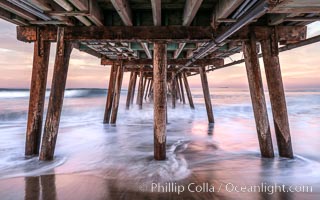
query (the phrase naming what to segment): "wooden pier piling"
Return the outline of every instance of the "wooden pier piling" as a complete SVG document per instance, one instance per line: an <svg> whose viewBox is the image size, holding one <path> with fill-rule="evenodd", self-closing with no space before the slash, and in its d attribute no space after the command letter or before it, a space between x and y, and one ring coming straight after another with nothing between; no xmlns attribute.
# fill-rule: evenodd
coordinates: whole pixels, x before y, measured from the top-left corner
<svg viewBox="0 0 320 200"><path fill-rule="evenodd" d="M172 108L175 109L176 105L176 94L177 96L176 87L175 76L175 72L172 72L171 85L171 94Z"/></svg>
<svg viewBox="0 0 320 200"><path fill-rule="evenodd" d="M52 82L50 95L47 113L42 142L40 156L40 160L52 160L54 155L55 146L57 138L62 107L63 104L64 94L70 57L72 50L72 43L70 42L64 41L64 28L59 27L58 32L57 48L54 69Z"/></svg>
<svg viewBox="0 0 320 200"><path fill-rule="evenodd" d="M178 78L181 92L180 91L181 95L183 104L185 104L186 103L185 98L183 86L181 74L180 73Z"/></svg>
<svg viewBox="0 0 320 200"><path fill-rule="evenodd" d="M143 66L141 66L140 75L138 90L137 99L137 103L139 107L139 109L142 109L143 99L143 86L144 88L143 84L144 86L143 78L144 80L143 76L144 78Z"/></svg>
<svg viewBox="0 0 320 200"><path fill-rule="evenodd" d="M244 42L243 49L248 80L253 108L256 126L259 141L261 156L270 158L274 156L272 141L269 123L267 110L261 74L257 49L256 40L253 33L249 41Z"/></svg>
<svg viewBox="0 0 320 200"><path fill-rule="evenodd" d="M191 109L195 109L192 96L190 87L189 86L186 74L184 73L182 73L182 75L186 91L189 103Z"/></svg>
<svg viewBox="0 0 320 200"><path fill-rule="evenodd" d="M115 79L117 72L117 68L115 64L114 63L111 67L109 80L108 91L106 105L104 117L103 123L108 124L110 123L111 112L114 96L114 92L116 77Z"/></svg>
<svg viewBox="0 0 320 200"><path fill-rule="evenodd" d="M148 93L148 98L151 98L152 99L153 94L152 96L153 90L153 80L151 80L150 87Z"/></svg>
<svg viewBox="0 0 320 200"><path fill-rule="evenodd" d="M199 67L200 73L202 85L204 97L206 108L208 118L208 122L210 123L214 123L214 119L212 107L211 101L209 88L208 83L207 76L206 72L205 67Z"/></svg>
<svg viewBox="0 0 320 200"><path fill-rule="evenodd" d="M137 74L138 73L134 72L133 81L133 85L131 97L130 103L132 106L134 99L136 86Z"/></svg>
<svg viewBox="0 0 320 200"><path fill-rule="evenodd" d="M28 119L26 135L25 152L26 156L34 155L38 155L39 153L41 137L42 129L43 115L45 99L46 88L48 69L49 58L50 52L50 41L43 41L40 39L34 42L34 53L32 74L30 92Z"/></svg>
<svg viewBox="0 0 320 200"><path fill-rule="evenodd" d="M150 85L151 81L152 80L148 79L147 84L145 91L144 99L146 100L148 95Z"/></svg>
<svg viewBox="0 0 320 200"><path fill-rule="evenodd" d="M177 76L175 79L176 88L177 94L177 98L181 103L182 99L181 93L180 90L181 92L180 87L178 80L180 78Z"/></svg>
<svg viewBox="0 0 320 200"><path fill-rule="evenodd" d="M153 77L154 99L154 156L155 160L166 160L166 123L167 91L167 57L166 44L162 43L154 43Z"/></svg>
<svg viewBox="0 0 320 200"><path fill-rule="evenodd" d="M270 32L270 38L261 41L261 45L265 70L267 81L269 93L273 116L275 131L276 135L279 154L282 157L293 158L293 153L291 141L290 131L286 104L285 95L282 78L279 59L278 43L278 39L276 30L273 27Z"/></svg>
<svg viewBox="0 0 320 200"><path fill-rule="evenodd" d="M121 93L122 82L123 78L124 70L122 64L121 62L121 64L117 66L117 73L115 85L114 96L114 100L113 102L111 115L110 124L116 124L118 111L120 99Z"/></svg>
<svg viewBox="0 0 320 200"><path fill-rule="evenodd" d="M128 88L126 103L126 109L128 110L130 106L130 102L131 100L133 87L134 81L134 72L131 72L130 75L129 83Z"/></svg>

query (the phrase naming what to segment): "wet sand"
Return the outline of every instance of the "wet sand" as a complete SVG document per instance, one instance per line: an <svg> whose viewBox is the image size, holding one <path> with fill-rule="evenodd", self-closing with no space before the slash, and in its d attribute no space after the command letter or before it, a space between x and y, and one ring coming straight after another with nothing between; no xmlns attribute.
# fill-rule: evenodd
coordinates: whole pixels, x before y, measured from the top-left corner
<svg viewBox="0 0 320 200"><path fill-rule="evenodd" d="M128 181L110 180L95 176L82 174L54 175L45 175L34 177L15 178L4 180L0 180L0 195L2 200L11 199L17 199L34 200L43 199L47 200L66 199L64 200L73 199L82 200L93 199L126 199L130 200L137 199L161 199L165 200L178 199L239 199L247 200L268 199L284 199L288 200L313 199L318 199L320 195L320 192L306 193L301 193L279 192L273 194L269 194L265 192L239 193L235 192L227 192L224 188L226 184L209 178L215 176L209 172L206 173L192 174L190 178L173 183L186 188L191 184L201 186L203 191L192 186L189 186L192 190L185 189L187 190L178 194L178 190L174 191L163 191L159 192L151 190L148 186L142 185L133 181ZM216 188L214 192L208 190L206 185L202 183L207 183L210 185L222 185L221 191L216 191L220 188Z"/></svg>

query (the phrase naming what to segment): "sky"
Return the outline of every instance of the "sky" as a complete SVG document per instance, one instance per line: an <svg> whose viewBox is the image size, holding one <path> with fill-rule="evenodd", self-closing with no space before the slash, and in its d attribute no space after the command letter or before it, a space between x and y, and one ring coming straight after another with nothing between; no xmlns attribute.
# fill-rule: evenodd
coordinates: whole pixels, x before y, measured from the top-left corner
<svg viewBox="0 0 320 200"><path fill-rule="evenodd" d="M30 86L33 56L33 43L24 43L16 39L16 26L10 23L0 19L0 88L29 88ZM311 45L280 53L280 60L284 84L285 88L320 88L320 42ZM98 58L92 56L74 49L71 56L67 81L67 88L107 88L108 84L110 70L110 66L102 66ZM208 73L208 80L210 87L221 87L248 88L248 82L244 63L227 68ZM50 88L53 69L56 46L54 42L51 46L48 80L47 87ZM308 26L308 38L320 34L320 22L316 22ZM201 83L199 75L188 78L191 86L192 87L200 87ZM243 56L241 53L225 59L225 64L234 60L241 59ZM123 87L126 88L128 84L129 73L125 73ZM262 59L260 59L263 80L266 88L265 76Z"/></svg>

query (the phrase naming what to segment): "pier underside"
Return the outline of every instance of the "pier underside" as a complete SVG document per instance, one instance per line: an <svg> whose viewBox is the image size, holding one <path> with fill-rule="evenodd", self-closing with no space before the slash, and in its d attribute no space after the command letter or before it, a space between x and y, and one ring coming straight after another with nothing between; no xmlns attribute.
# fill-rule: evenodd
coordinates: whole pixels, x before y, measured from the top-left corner
<svg viewBox="0 0 320 200"><path fill-rule="evenodd" d="M0 0L0 17L17 25L17 40L34 43L34 57L26 141L26 156L40 155L40 160L53 160L57 136L71 51L75 48L101 59L101 64L111 68L105 112L103 123L116 125L120 96L124 73L130 73L130 77L126 103L127 110L134 102L143 110L143 99L150 99L154 105L154 157L157 161L166 159L166 137L167 109L174 109L179 101L184 104L189 103L191 109L195 109L188 80L189 76L200 75L208 118L208 123L214 123L214 116L207 75L208 72L245 62L261 153L263 157L274 157L273 147L261 72L258 59L262 56L264 61L279 155L283 157L293 158L286 104L279 59L279 52L288 50L319 41L319 36L306 40L307 24L320 20L320 1L316 0L293 1L289 0L278 1L268 0L176 0L100 0L96 1L78 0L30 0L24 1ZM43 135L42 124L50 47L50 42L57 42L57 46L52 85ZM243 51L245 59L226 65L224 59Z"/></svg>

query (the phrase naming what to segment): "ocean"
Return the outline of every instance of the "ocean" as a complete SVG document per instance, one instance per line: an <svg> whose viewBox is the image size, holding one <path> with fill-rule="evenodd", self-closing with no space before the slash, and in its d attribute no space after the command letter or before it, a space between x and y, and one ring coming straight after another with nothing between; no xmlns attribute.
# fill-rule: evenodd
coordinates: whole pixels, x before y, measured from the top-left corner
<svg viewBox="0 0 320 200"><path fill-rule="evenodd" d="M215 125L208 125L206 112L201 88L191 88L196 110L191 110L188 104L177 103L176 109L172 109L168 100L167 151L167 161L153 161L153 104L148 100L144 100L143 109L139 110L135 102L128 111L125 109L126 89L121 94L117 125L103 125L103 118L107 91L100 89L66 89L54 161L48 162L40 162L37 157L25 158L24 153L29 91L21 89L0 89L0 199L213 199L320 199L320 193L320 89L298 89L285 91L295 159L280 158L277 153L277 148L270 105L266 92L266 98L276 157L272 159L261 158L249 91L245 89L229 88L211 88L211 97L215 120ZM45 108L47 107L49 91L47 91Z"/></svg>

